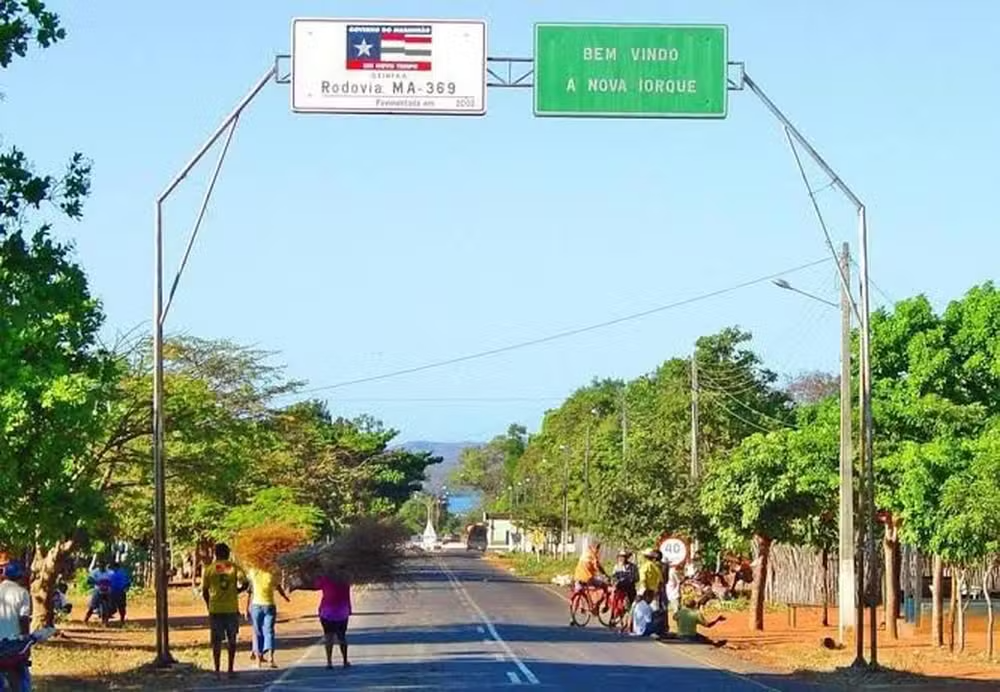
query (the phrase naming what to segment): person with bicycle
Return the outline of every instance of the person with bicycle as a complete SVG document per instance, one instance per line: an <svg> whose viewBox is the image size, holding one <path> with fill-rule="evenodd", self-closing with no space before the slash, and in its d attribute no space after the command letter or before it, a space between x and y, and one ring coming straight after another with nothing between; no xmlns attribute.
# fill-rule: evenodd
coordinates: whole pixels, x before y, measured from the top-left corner
<svg viewBox="0 0 1000 692"><path fill-rule="evenodd" d="M612 578L615 588L622 591L626 598L626 611L630 610L636 599L636 585L639 580L639 575L638 568L631 560L632 553L624 549L618 552L616 565L613 570L613 574Z"/></svg>
<svg viewBox="0 0 1000 692"><path fill-rule="evenodd" d="M579 587L592 587L601 588L605 586L608 576L601 562L600 555L601 542L593 542L581 556L574 571L574 579Z"/></svg>
<svg viewBox="0 0 1000 692"><path fill-rule="evenodd" d="M9 640L20 641L29 636L32 611L32 600L29 592L20 582L24 579L26 571L21 563L15 560L10 560L6 554L0 554L0 640ZM18 692L25 692L30 689L30 654L19 655L1 671L6 675L9 688Z"/></svg>
<svg viewBox="0 0 1000 692"><path fill-rule="evenodd" d="M88 609L84 617L84 623L88 623L95 611L100 611L102 622L106 623L111 616L114 606L112 595L112 587L113 573L108 569L106 561L101 560L88 576L88 583L94 586L89 600Z"/></svg>

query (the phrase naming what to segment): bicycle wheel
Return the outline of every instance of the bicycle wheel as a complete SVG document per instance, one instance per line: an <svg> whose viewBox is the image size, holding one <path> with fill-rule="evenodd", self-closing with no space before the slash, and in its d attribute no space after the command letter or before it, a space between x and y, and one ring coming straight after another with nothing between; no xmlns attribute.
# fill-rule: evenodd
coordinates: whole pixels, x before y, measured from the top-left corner
<svg viewBox="0 0 1000 692"><path fill-rule="evenodd" d="M606 627L613 627L613 622L612 596L605 590L595 605L599 622Z"/></svg>
<svg viewBox="0 0 1000 692"><path fill-rule="evenodd" d="M607 624L608 627L616 628L620 626L625 613L625 595L617 590L611 597L611 604L609 610L609 620Z"/></svg>
<svg viewBox="0 0 1000 692"><path fill-rule="evenodd" d="M570 600L570 612L572 624L580 627L584 627L589 623L591 616L591 610L589 601L582 591L573 594Z"/></svg>

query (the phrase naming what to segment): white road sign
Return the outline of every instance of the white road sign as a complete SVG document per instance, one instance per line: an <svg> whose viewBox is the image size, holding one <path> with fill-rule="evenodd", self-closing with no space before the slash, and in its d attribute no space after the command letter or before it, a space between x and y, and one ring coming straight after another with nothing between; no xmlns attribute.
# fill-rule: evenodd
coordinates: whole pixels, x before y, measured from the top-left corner
<svg viewBox="0 0 1000 692"><path fill-rule="evenodd" d="M671 565L677 565L687 559L687 544L682 540L675 537L668 537L660 544L660 550L666 562Z"/></svg>
<svg viewBox="0 0 1000 692"><path fill-rule="evenodd" d="M486 112L486 24L482 21L374 19L294 19L292 27L292 111L302 113L356 114L481 115Z"/></svg>

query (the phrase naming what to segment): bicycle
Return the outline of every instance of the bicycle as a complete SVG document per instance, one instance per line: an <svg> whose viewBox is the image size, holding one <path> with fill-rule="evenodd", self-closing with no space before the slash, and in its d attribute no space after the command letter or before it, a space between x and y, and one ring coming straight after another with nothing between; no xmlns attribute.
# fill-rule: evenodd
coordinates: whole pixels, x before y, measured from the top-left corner
<svg viewBox="0 0 1000 692"><path fill-rule="evenodd" d="M30 650L36 644L47 640L55 634L55 628L43 628L21 638L0 640L0 692L29 692L32 688L30 672L31 663L30 658Z"/></svg>
<svg viewBox="0 0 1000 692"><path fill-rule="evenodd" d="M624 615L625 594L619 589L614 589L604 582L597 586L586 586L576 582L573 587L569 601L571 622L572 626L585 627L590 621L591 617L596 615L600 623L606 627L612 628L618 625ZM591 596L592 590L601 592L596 601Z"/></svg>

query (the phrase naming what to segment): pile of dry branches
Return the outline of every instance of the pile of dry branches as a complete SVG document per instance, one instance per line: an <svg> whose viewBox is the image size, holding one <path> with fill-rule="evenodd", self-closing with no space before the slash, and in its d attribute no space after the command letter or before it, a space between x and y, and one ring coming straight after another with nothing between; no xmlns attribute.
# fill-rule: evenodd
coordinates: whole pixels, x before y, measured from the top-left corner
<svg viewBox="0 0 1000 692"><path fill-rule="evenodd" d="M308 546L283 555L278 561L279 565L290 574L292 582L301 585L313 584L318 576L325 576L357 586L383 585L393 587L405 583L404 544L408 536L407 530L399 522L364 518L353 525L331 543Z"/></svg>
<svg viewBox="0 0 1000 692"><path fill-rule="evenodd" d="M308 536L305 530L285 524L267 524L261 526L244 529L237 533L234 539L235 555L243 566L276 571L279 567L279 561L281 557L299 549L307 542Z"/></svg>

